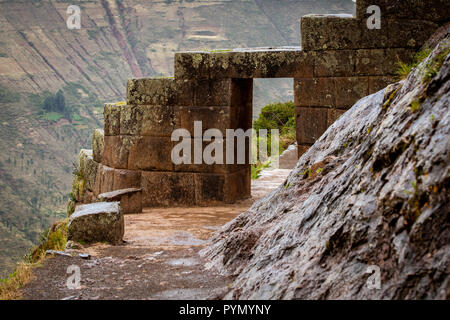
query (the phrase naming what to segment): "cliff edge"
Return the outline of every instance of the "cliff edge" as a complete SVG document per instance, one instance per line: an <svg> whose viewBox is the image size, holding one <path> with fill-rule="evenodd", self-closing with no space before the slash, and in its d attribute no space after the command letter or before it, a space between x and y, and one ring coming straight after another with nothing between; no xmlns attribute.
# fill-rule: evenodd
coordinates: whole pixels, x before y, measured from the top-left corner
<svg viewBox="0 0 450 320"><path fill-rule="evenodd" d="M450 39L447 32L424 60L405 79L359 101L326 131L323 135L301 158L283 185L256 203L247 211L230 222L214 235L209 246L200 253L209 260L208 268L214 268L227 275L237 276L226 298L239 299L448 299L450 295L449 280L450 237L449 222L449 210L450 109Z"/></svg>

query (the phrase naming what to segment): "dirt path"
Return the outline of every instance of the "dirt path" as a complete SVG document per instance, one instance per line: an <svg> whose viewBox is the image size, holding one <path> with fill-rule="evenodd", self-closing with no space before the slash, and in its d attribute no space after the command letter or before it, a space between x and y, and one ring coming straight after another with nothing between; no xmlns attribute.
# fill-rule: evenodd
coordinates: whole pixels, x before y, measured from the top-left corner
<svg viewBox="0 0 450 320"><path fill-rule="evenodd" d="M181 208L146 208L142 214L125 215L125 244L118 246L112 246L105 244L96 244L71 253L76 256L72 257L58 255L46 259L41 266L33 270L34 280L22 289L23 299L206 299L221 298L233 280L203 269L203 263L198 253L213 232L251 206L253 202L270 192L284 181L290 170L279 170L264 171L259 179L252 181L252 198L233 205L209 207ZM80 289L70 289L65 285L70 274L66 271L70 265L78 266L80 270ZM90 253L90 259L82 259L77 253Z"/></svg>

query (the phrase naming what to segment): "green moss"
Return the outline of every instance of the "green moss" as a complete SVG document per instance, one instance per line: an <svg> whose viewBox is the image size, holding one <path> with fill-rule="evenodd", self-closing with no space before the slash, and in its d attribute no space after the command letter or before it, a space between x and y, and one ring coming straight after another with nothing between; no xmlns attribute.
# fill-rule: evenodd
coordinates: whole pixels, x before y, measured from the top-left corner
<svg viewBox="0 0 450 320"><path fill-rule="evenodd" d="M445 59L450 53L450 48L447 48L442 52L434 57L432 61L426 65L425 69L424 70L422 79L424 83L427 83L438 74L442 66Z"/></svg>
<svg viewBox="0 0 450 320"><path fill-rule="evenodd" d="M389 97L387 101L383 104L382 109L385 110L391 105L396 95L400 89L399 87L398 89L393 92L392 93Z"/></svg>
<svg viewBox="0 0 450 320"><path fill-rule="evenodd" d="M410 107L412 112L414 113L418 111L420 107L421 104L419 100L417 99L415 99L415 100L411 102Z"/></svg>
<svg viewBox="0 0 450 320"><path fill-rule="evenodd" d="M303 178L305 179L310 177L312 173L311 168L306 168L303 173Z"/></svg>

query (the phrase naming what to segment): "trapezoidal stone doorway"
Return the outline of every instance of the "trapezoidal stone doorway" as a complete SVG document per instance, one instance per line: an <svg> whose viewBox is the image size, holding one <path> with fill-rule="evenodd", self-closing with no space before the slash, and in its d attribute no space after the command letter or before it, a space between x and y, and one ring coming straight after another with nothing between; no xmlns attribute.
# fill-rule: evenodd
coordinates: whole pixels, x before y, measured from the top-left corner
<svg viewBox="0 0 450 320"><path fill-rule="evenodd" d="M238 163L237 138L233 143L234 164L226 164L227 137L226 129L247 131L252 125L253 78L293 78L309 75L312 71L312 65L308 64L307 56L297 47L284 47L282 48L267 48L224 50L205 52L187 52L175 54L175 78L141 79L130 79L127 84L127 104L105 104L104 150L102 157L100 172L102 192L110 191L120 188L138 187L142 189L142 203L143 207L208 205L216 203L231 203L251 196L251 176L249 151L251 147L251 138L245 138L245 163ZM195 162L194 144L201 144L204 149L210 142L202 140L202 134L209 129L217 129L222 132L223 164L208 164L204 162ZM185 129L190 133L191 163L175 164L172 160L172 149L181 141L172 141L171 136L175 129ZM202 131L200 135L194 135L194 124L197 120L202 123Z"/></svg>

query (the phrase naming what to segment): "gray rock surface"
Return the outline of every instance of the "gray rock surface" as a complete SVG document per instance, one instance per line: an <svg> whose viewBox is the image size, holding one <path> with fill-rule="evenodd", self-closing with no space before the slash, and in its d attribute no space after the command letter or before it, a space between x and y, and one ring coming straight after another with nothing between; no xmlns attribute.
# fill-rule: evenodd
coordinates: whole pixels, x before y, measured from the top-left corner
<svg viewBox="0 0 450 320"><path fill-rule="evenodd" d="M88 243L105 241L114 244L121 244L124 233L124 219L118 202L98 202L100 203L95 203L77 206L74 213L71 215L68 226L68 240L79 242L84 242Z"/></svg>
<svg viewBox="0 0 450 320"><path fill-rule="evenodd" d="M283 185L264 198L256 202L249 210L230 222L212 237L211 244L200 253L209 260L208 267L217 269L224 274L237 276L226 298L246 299L450 299L449 274L450 242L449 218L450 100L450 45L448 35L419 66L411 72L407 79L359 101L324 133L322 137L303 155ZM376 286L379 274L380 286Z"/></svg>

